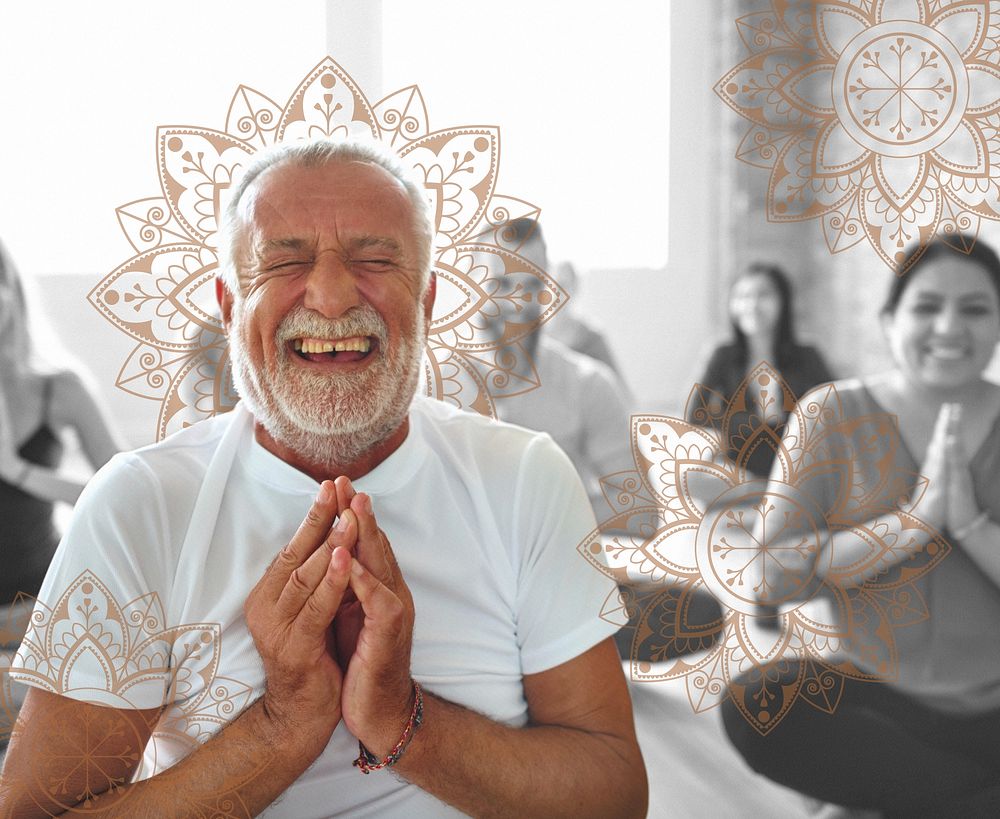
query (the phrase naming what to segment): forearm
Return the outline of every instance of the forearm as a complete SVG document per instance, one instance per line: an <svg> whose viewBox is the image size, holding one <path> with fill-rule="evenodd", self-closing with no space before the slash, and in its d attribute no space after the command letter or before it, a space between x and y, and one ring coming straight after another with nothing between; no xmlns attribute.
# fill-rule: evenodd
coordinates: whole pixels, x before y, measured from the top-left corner
<svg viewBox="0 0 1000 819"><path fill-rule="evenodd" d="M39 499L53 502L60 501L74 505L85 485L85 481L64 476L56 470L34 464L28 461L21 460L4 476L5 480L24 492Z"/></svg>
<svg viewBox="0 0 1000 819"><path fill-rule="evenodd" d="M978 527L955 545L960 546L993 584L1000 588L1000 526L989 518L984 524Z"/></svg>
<svg viewBox="0 0 1000 819"><path fill-rule="evenodd" d="M91 797L67 808L63 797L58 804L45 792L36 789L32 792L6 793L15 816L71 815L81 810L104 817L149 817L169 815L214 815L217 809L227 815L253 817L285 791L304 771L323 747L312 742L314 754L308 755L310 745L281 731L265 712L262 700L258 700L211 739L174 766L147 780L117 786L109 791L85 794ZM22 771L20 776L12 776L8 786L19 780L28 789L34 777ZM31 755L38 760L47 758L43 753ZM68 793L81 792L78 787L69 789ZM41 737L40 741L51 741L51 737Z"/></svg>
<svg viewBox="0 0 1000 819"><path fill-rule="evenodd" d="M817 564L817 572L819 576L837 583L842 586L860 586L867 581L875 579L892 567L909 559L916 553L927 546L933 536L927 529L921 526L906 527L905 519L889 512L856 528L847 528L832 532L823 547Z"/></svg>
<svg viewBox="0 0 1000 819"><path fill-rule="evenodd" d="M552 725L511 728L425 692L424 721L393 770L409 781L468 814L481 817L528 816L644 816L646 801L646 783L643 762L636 745L623 737Z"/></svg>

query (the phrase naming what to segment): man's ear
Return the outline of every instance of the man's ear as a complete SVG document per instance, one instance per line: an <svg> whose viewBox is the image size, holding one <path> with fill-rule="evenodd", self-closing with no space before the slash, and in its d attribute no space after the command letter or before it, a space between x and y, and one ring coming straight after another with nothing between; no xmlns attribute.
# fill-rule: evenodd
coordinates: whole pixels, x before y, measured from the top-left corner
<svg viewBox="0 0 1000 819"><path fill-rule="evenodd" d="M228 335L230 329L233 297L228 287L223 280L221 276L217 276L215 280L216 299L220 309L220 314L225 331Z"/></svg>
<svg viewBox="0 0 1000 819"><path fill-rule="evenodd" d="M423 298L423 304L426 324L429 328L433 313L433 307L436 295L436 273L432 270L430 276Z"/></svg>

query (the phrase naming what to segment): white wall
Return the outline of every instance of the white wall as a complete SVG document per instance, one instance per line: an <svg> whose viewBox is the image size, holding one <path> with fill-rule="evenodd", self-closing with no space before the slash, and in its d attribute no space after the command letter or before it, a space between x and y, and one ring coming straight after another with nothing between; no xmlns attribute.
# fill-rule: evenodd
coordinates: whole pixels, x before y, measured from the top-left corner
<svg viewBox="0 0 1000 819"><path fill-rule="evenodd" d="M718 238L722 228L719 201L721 162L737 160L721 155L725 146L719 136L727 110L711 90L721 73L716 50L704 46L715 38L717 9L703 0L675 0L670 4L671 58L669 156L669 239L669 258L665 267L585 270L577 308L596 325L603 327L636 398L637 411L679 413L695 378L705 345L719 330L709 325L712 300L716 298L718 271ZM624 243L642 242L646 237L639 233L619 238ZM609 161L627 161L612 150Z"/></svg>

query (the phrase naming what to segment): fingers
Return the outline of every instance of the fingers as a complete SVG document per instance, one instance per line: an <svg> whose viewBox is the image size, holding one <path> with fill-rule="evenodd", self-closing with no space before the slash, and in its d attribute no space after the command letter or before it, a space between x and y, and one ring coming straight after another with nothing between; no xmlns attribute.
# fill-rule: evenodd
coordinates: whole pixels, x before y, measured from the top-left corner
<svg viewBox="0 0 1000 819"><path fill-rule="evenodd" d="M275 605L276 612L288 619L295 618L323 581L336 548L341 547L349 553L354 544L357 534L357 520L349 509L345 514L341 515L333 529L329 531L319 547L299 566L292 570Z"/></svg>
<svg viewBox="0 0 1000 819"><path fill-rule="evenodd" d="M385 584L389 586L395 586L396 572L395 559L387 540L379 528L375 519L371 499L367 494L361 493L354 496L351 502L351 508L357 517L358 525L358 549L356 557L363 565Z"/></svg>
<svg viewBox="0 0 1000 819"><path fill-rule="evenodd" d="M948 432L950 423L951 411L950 404L943 404L940 409L936 418L930 441L928 445L927 454L927 459L939 458L943 455L945 442Z"/></svg>
<svg viewBox="0 0 1000 819"><path fill-rule="evenodd" d="M967 460L961 432L962 414L962 405L958 403L949 403L942 406L942 415L946 415L944 437L944 455L949 466L964 466Z"/></svg>
<svg viewBox="0 0 1000 819"><path fill-rule="evenodd" d="M304 631L321 631L327 628L332 621L340 605L343 595L349 584L352 560L347 549L342 546L336 546L326 564L324 574L313 591L306 599L296 620L296 625L301 626Z"/></svg>
<svg viewBox="0 0 1000 819"><path fill-rule="evenodd" d="M339 476L334 482L338 505L338 509L343 510L349 508L352 499L356 493L350 480L345 476Z"/></svg>
<svg viewBox="0 0 1000 819"><path fill-rule="evenodd" d="M316 498L296 532L290 541L279 553L268 572L271 576L271 581L277 588L279 594L292 572L302 564L324 541L336 517L338 510L335 488L332 482L323 480Z"/></svg>
<svg viewBox="0 0 1000 819"><path fill-rule="evenodd" d="M405 608L400 598L373 573L366 568L359 560L355 559L351 564L349 584L362 606L365 614L365 630L371 629L375 638L390 638L395 642L404 624Z"/></svg>

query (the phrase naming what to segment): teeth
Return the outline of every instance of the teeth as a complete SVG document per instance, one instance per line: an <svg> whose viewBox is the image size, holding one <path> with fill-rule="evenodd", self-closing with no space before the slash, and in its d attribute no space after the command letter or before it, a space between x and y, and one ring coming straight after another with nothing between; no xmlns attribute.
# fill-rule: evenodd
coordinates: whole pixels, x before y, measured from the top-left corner
<svg viewBox="0 0 1000 819"><path fill-rule="evenodd" d="M929 354L939 358L951 360L957 360L965 357L966 353L965 348L947 347L930 347L928 350Z"/></svg>
<svg viewBox="0 0 1000 819"><path fill-rule="evenodd" d="M323 353L349 351L356 351L367 353L370 349L370 342L368 338L355 337L341 340L293 339L293 349L307 354L314 353Z"/></svg>

